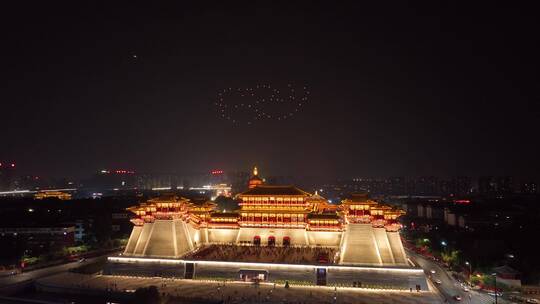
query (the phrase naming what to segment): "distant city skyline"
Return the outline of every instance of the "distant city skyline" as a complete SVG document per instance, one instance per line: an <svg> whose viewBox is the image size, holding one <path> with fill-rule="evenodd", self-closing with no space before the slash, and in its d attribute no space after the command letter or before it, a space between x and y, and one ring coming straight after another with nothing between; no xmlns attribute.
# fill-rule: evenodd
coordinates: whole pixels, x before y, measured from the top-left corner
<svg viewBox="0 0 540 304"><path fill-rule="evenodd" d="M21 176L34 176L55 179L64 178L78 180L87 178L93 174L107 172L115 173L160 174L167 174L179 176L197 176L208 175L217 171L223 174L238 172L251 172L254 165L233 168L231 166L202 168L193 171L171 170L139 170L134 167L118 167L102 166L89 171L74 175L63 175L61 174L55 175L45 172L38 174L36 170L29 168L23 164L9 161L0 162L0 168L10 169ZM286 171L286 173L276 172L255 163L258 167L262 169L263 174L270 176L292 176L314 178L321 181L339 179L354 179L358 178L371 179L382 179L399 177L408 178L416 178L433 176L438 178L447 179L463 176L475 179L491 176L509 176L521 180L532 180L537 181L540 177L537 175L522 175L498 173L493 173L467 174L463 173L449 174L420 174L412 172L399 174L384 174L380 173L374 174L366 174L362 172L354 172L343 175L323 175L317 174L315 169L311 172L292 172ZM227 170L223 167L231 168Z"/></svg>
<svg viewBox="0 0 540 304"><path fill-rule="evenodd" d="M358 175L334 178L327 176L323 178L303 175L277 175L259 168L260 176L266 184L277 185L300 185L314 191L320 188L334 193L329 195L342 195L346 192L366 191L374 194L397 195L425 195L464 196L474 194L483 194L538 193L538 181L532 178L510 176L506 175L500 176L495 175L471 176L460 175L456 176L366 176ZM81 178L57 178L20 174L16 170L16 165L0 166L0 191L57 188L92 189L97 192L136 189L143 190L162 189L189 189L221 184L231 185L233 192L238 192L243 190L249 177L255 174L243 168L240 170L228 171L217 168L203 172L191 174L180 174L168 172L138 172L132 169L120 168L103 168L90 173Z"/></svg>
<svg viewBox="0 0 540 304"><path fill-rule="evenodd" d="M423 6L400 2L389 5L362 3L346 6L294 2L288 6L220 4L211 7L201 4L144 5L111 3L104 8L98 6L34 3L31 8L13 1L3 8L8 14L1 22L8 30L1 50L3 117L0 123L3 136L0 160L16 162L21 172L37 175L81 177L99 168L131 168L140 172L169 172L190 174L218 168L228 171L258 165L275 175L307 175L316 177L430 175L504 175L537 177L540 170L538 135L538 46L535 42L534 10L525 6L499 7L473 3L431 3ZM258 92L250 98L257 86L268 85L279 91ZM231 93L220 100L218 94L231 87ZM249 125L245 118L262 118ZM303 96L304 87L309 88L309 97ZM238 116L243 124L232 122Z"/></svg>

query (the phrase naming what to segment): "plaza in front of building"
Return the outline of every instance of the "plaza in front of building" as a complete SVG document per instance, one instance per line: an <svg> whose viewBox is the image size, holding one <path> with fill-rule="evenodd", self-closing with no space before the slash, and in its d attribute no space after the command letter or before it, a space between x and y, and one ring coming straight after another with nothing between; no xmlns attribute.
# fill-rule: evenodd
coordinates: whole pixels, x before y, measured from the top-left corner
<svg viewBox="0 0 540 304"><path fill-rule="evenodd" d="M149 277L142 277L107 275L89 275L70 273L63 273L39 280L37 284L38 289L49 292L69 292L79 294L104 294L108 292L117 292L130 293L141 287L156 286L162 298L169 303L182 303L188 301L196 301L212 303L220 302L229 303L347 303L440 303L441 299L437 294L431 291L412 291L323 286L311 286L291 285L286 289L284 284L270 283L258 283L231 281L195 280Z"/></svg>

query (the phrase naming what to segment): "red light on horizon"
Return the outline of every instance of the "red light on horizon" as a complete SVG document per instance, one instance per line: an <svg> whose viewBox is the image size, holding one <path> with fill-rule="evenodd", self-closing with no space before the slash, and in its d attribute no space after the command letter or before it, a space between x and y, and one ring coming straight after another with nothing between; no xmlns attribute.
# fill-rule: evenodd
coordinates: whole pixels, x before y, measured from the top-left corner
<svg viewBox="0 0 540 304"><path fill-rule="evenodd" d="M135 174L135 171L131 170L126 170L121 169L117 170L101 170L100 172L103 174Z"/></svg>
<svg viewBox="0 0 540 304"><path fill-rule="evenodd" d="M454 200L454 203L459 204L470 204L471 202L472 201L468 200L462 199L464 200Z"/></svg>
<svg viewBox="0 0 540 304"><path fill-rule="evenodd" d="M222 170L212 170L211 173L213 175L223 174L225 172Z"/></svg>
<svg viewBox="0 0 540 304"><path fill-rule="evenodd" d="M115 170L114 172L117 174L133 174L136 172L129 170Z"/></svg>

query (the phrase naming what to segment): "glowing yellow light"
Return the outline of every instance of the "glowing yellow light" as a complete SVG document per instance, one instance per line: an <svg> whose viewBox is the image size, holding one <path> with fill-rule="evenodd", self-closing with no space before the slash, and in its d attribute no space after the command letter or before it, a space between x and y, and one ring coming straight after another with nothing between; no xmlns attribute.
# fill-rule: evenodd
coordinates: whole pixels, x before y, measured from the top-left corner
<svg viewBox="0 0 540 304"><path fill-rule="evenodd" d="M423 269L417 268L389 268L385 267L345 266L335 266L313 265L291 264L265 263L239 262L213 261L188 260L176 259L145 258L116 257L108 257L108 261L112 262L137 263L158 263L175 264L194 263L204 265L222 266L245 267L251 266L262 267L280 267L302 269L310 269L314 270L318 268L325 268L329 270L366 270L388 272L401 272L415 274L423 273Z"/></svg>

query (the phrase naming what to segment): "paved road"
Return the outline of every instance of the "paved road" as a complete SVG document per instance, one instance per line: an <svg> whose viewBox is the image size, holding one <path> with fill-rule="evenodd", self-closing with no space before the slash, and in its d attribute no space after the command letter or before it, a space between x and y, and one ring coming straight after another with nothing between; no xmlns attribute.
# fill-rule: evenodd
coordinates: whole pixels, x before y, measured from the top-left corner
<svg viewBox="0 0 540 304"><path fill-rule="evenodd" d="M112 253L108 253L102 256L86 259L83 263L74 262L48 267L39 269L10 276L0 277L0 294L5 293L10 294L15 286L23 284L26 282L30 282L40 278L67 271L72 268L91 263L97 262L104 259L109 255Z"/></svg>
<svg viewBox="0 0 540 304"><path fill-rule="evenodd" d="M491 304L495 302L494 297L482 292L471 290L469 292L465 292L461 286L460 283L450 276L446 270L441 267L435 262L411 251L407 250L408 255L414 258L417 263L423 268L427 276L432 278L431 280L441 293L443 297L447 299L448 303L485 304ZM461 301L457 301L452 298L456 295L460 295L462 299ZM499 298L497 303L504 304L509 302ZM436 284L435 280L440 280L442 284ZM431 274L431 270L435 270L435 274Z"/></svg>

